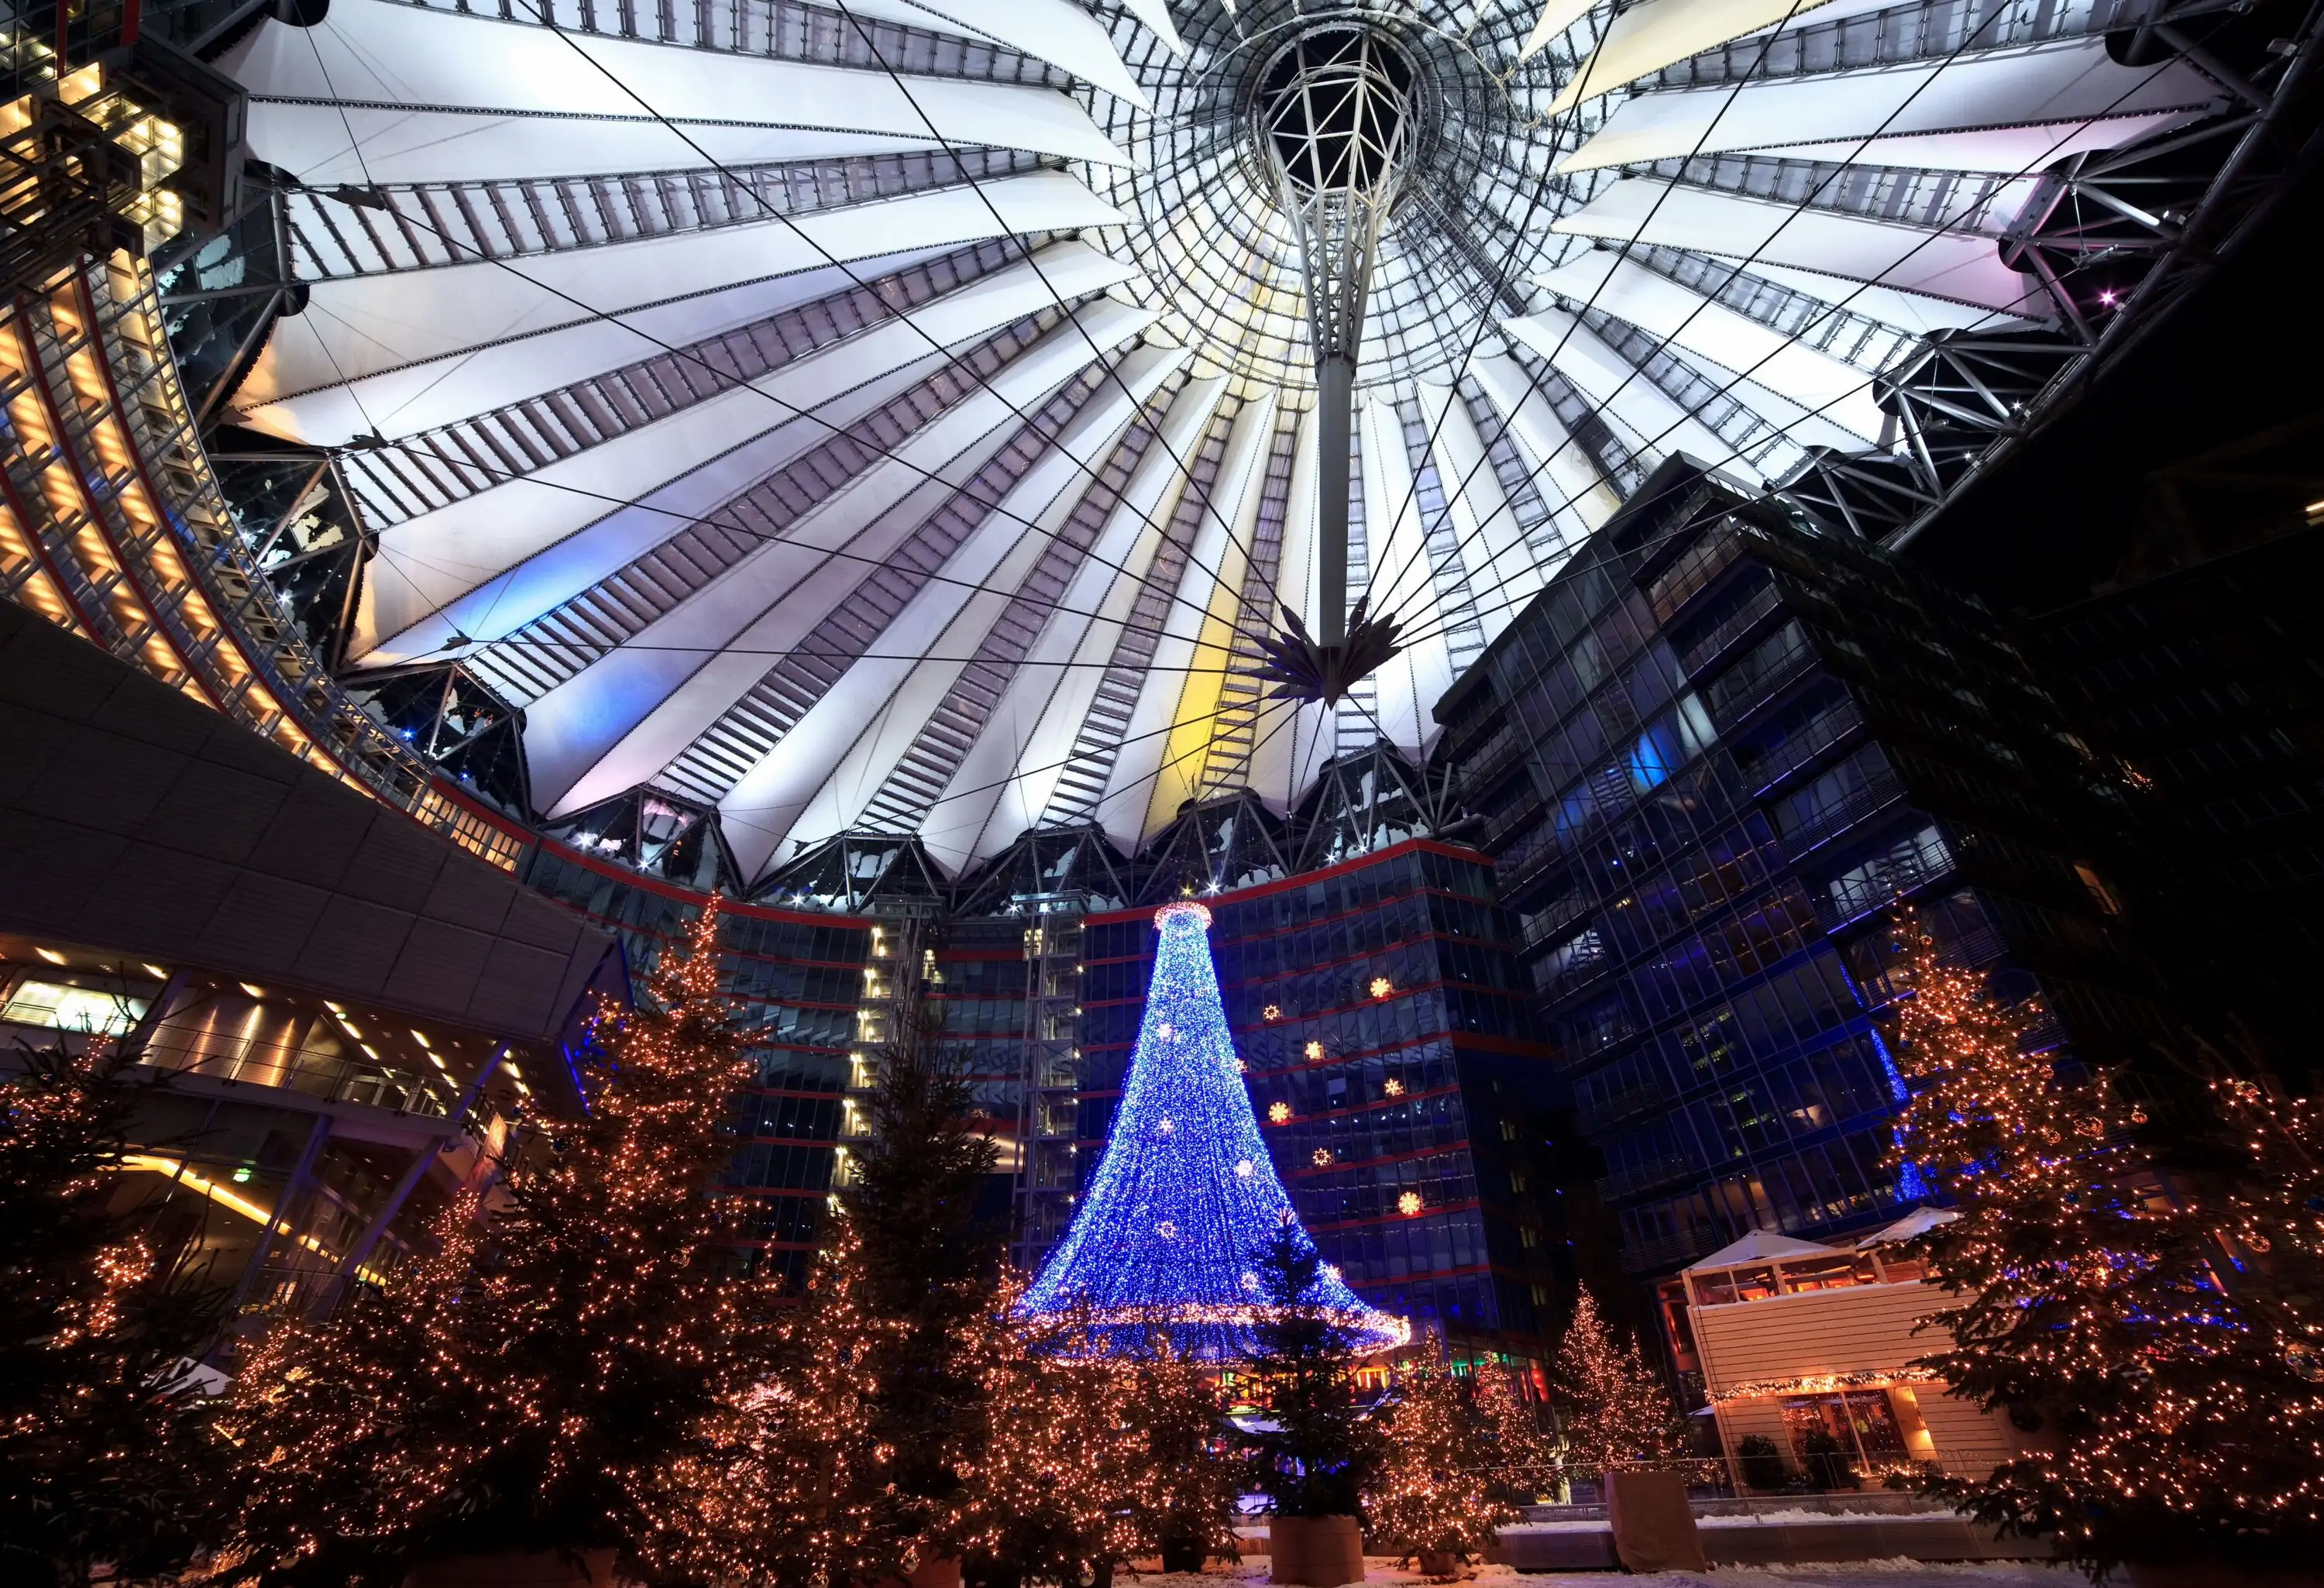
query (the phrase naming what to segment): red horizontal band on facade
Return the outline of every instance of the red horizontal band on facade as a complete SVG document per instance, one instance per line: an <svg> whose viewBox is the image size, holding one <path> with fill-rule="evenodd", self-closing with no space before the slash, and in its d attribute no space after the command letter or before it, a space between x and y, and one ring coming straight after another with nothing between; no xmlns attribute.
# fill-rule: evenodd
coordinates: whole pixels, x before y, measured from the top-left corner
<svg viewBox="0 0 2324 1588"><path fill-rule="evenodd" d="M706 902L710 895L601 860L555 838L541 836L529 840L587 871L657 895L700 907ZM873 919L819 912L804 911L721 898L719 906L722 915L809 926L834 926L868 930L879 923ZM786 961L789 963L826 963L861 968L855 962L818 962Z"/></svg>
<svg viewBox="0 0 2324 1588"><path fill-rule="evenodd" d="M1384 1097L1375 1101L1308 1113L1295 1113L1280 1123L1286 1124L1308 1121L1355 1116L1434 1098L1457 1094L1460 1089L1457 1085L1392 1098ZM1324 1068L1341 1061L1324 1059L1300 1066L1296 1069ZM1294 1070L1265 1072L1269 1075L1296 1073Z"/></svg>
<svg viewBox="0 0 2324 1588"><path fill-rule="evenodd" d="M1373 1049L1355 1049L1295 1065L1249 1073L1252 1075L1289 1075L1306 1070L1333 1067L1366 1059L1408 1051L1422 1045L1443 1041L1529 1057L1550 1058L1554 1051L1549 1045L1471 1030L1441 1030ZM1084 1053L1128 1052L1135 1048L1134 1041L1084 1044ZM1119 1089L1083 1094L1090 1096L1119 1096Z"/></svg>
<svg viewBox="0 0 2324 1588"><path fill-rule="evenodd" d="M1318 929L1371 914L1412 899L1432 897L1474 901L1471 897L1438 888L1416 888L1332 915L1302 920L1296 926L1214 943L1213 948L1259 943L1292 931ZM1431 930L1419 937L1406 938L1302 968L1310 971L1352 964L1424 941L1441 940L1514 952L1517 945L1504 940L1475 937L1456 932ZM1134 963L1152 956L1147 953L1087 957L1084 965ZM1248 976L1222 983L1222 991L1256 985L1274 978L1264 976Z"/></svg>
<svg viewBox="0 0 2324 1588"><path fill-rule="evenodd" d="M1311 1235L1327 1232L1424 1221L1432 1215L1472 1211L1482 1212L1480 1202L1473 1197L1461 1201L1424 1207L1415 1214L1394 1213L1371 1217L1309 1223L1307 1227Z"/></svg>
<svg viewBox="0 0 2324 1588"><path fill-rule="evenodd" d="M1465 1139L1459 1141L1364 1159L1337 1160L1326 1165L1310 1165L1293 1169L1288 1177L1302 1180L1315 1178L1331 1174L1416 1161L1452 1152L1471 1150L1471 1141Z"/></svg>
<svg viewBox="0 0 2324 1588"><path fill-rule="evenodd" d="M1483 852L1428 838L1410 838L1375 852L1317 870L1199 897L1206 906L1235 903L1302 887L1387 862L1414 852L1427 852L1489 867L1493 860ZM1157 906L1092 913L1083 919L1084 927L1152 919Z"/></svg>

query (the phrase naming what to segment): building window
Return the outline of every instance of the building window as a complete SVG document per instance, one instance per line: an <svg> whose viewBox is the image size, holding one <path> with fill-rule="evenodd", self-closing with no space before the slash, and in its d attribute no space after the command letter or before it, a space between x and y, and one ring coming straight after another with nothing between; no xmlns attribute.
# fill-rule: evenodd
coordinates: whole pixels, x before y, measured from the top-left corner
<svg viewBox="0 0 2324 1588"><path fill-rule="evenodd" d="M2088 863L2077 863L2075 866L2076 872L2094 900L2104 913L2110 915L2122 914L2122 908L2116 897L2096 871Z"/></svg>
<svg viewBox="0 0 2324 1588"><path fill-rule="evenodd" d="M1867 1390L1782 1398L1781 1411L1794 1458L1812 1479L1827 1488L1849 1486L1849 1473L1872 1475L1908 1465L1910 1460L1904 1436L1886 1390Z"/></svg>
<svg viewBox="0 0 2324 1588"><path fill-rule="evenodd" d="M149 1000L36 980L20 982L0 1011L0 1021L63 1030L122 1036L130 1032L147 1010Z"/></svg>

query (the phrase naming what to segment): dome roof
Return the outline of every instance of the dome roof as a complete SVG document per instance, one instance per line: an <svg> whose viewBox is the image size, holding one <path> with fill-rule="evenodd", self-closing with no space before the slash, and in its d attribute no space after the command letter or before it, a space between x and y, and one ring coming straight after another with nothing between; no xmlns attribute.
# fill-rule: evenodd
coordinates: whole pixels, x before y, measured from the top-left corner
<svg viewBox="0 0 2324 1588"><path fill-rule="evenodd" d="M2022 5L1766 0L1496 0L1414 6L1220 0L505 0L484 5L335 0L311 26L268 19L218 61L250 91L249 144L279 175L283 243L304 291L230 399L236 423L333 454L375 544L354 603L345 659L358 676L459 663L521 714L531 801L552 822L643 789L715 810L736 863L752 876L841 831L914 833L950 869L991 857L1028 827L1094 821L1130 846L1194 799L1245 786L1286 808L1334 754L1381 740L1425 753L1438 695L1656 462L1681 450L1754 486L1838 456L1911 461L1928 450L1880 374L1963 337L2088 334L2114 296L2060 280L2027 227L2058 209L2061 170L2217 113L2219 86L2175 56L2126 66L2105 32L2115 0ZM1374 30L1408 75L1404 178L1380 237L1355 387L1349 592L1401 620L1405 650L1338 706L1272 702L1247 675L1284 607L1315 617L1316 430L1297 242L1274 203L1255 106L1286 45L1325 23Z"/></svg>

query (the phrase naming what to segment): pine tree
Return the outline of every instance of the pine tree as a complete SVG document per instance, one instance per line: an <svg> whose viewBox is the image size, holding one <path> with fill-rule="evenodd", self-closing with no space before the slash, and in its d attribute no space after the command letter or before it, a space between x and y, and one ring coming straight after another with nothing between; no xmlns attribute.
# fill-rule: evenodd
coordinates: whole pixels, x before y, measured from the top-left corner
<svg viewBox="0 0 2324 1588"><path fill-rule="evenodd" d="M741 1565L744 1542L721 1534L727 1477L753 1460L747 1408L782 1362L786 1342L772 1275L739 1271L727 1254L736 1231L711 1186L733 1150L727 1113L749 1070L717 979L715 901L683 946L663 955L639 1010L599 1018L600 1060L586 1078L587 1117L558 1126L544 1155L506 1167L506 1205L480 1231L466 1208L454 1208L438 1228L444 1250L374 1299L359 1299L326 1322L287 1325L242 1377L229 1418L249 1507L227 1550L233 1581L254 1584L394 1583L412 1563L461 1554L613 1549L637 1575L709 1574Z"/></svg>
<svg viewBox="0 0 2324 1588"><path fill-rule="evenodd" d="M1531 1505L1553 1484L1556 1466L1555 1436L1543 1427L1541 1406L1522 1394L1516 1373L1489 1362L1478 1362L1470 1380L1475 1405L1488 1429L1491 1446L1492 1497L1513 1506Z"/></svg>
<svg viewBox="0 0 2324 1588"><path fill-rule="evenodd" d="M872 1460L853 1463L871 1482L851 1500L867 1518L860 1544L875 1567L899 1574L916 1560L958 1554L964 1546L969 1477L988 1440L986 1374L994 1353L1001 1233L978 1219L976 1199L998 1162L998 1147L973 1123L973 1096L959 1055L945 1044L938 1014L924 1004L905 1012L879 1055L868 1140L853 1155L852 1181L843 1198L845 1260L833 1269L831 1294L881 1326L865 1341L862 1370L869 1378L859 1438Z"/></svg>
<svg viewBox="0 0 2324 1588"><path fill-rule="evenodd" d="M1952 1343L1925 1360L1956 1395L2008 1413L2039 1446L1979 1482L1936 1482L1985 1521L2057 1537L2073 1560L2097 1574L2122 1562L2305 1566L2324 1545L2324 1345L2317 1325L2318 1116L2310 1104L2283 1104L2251 1082L2222 1079L2213 1086L2219 1118L2245 1154L2216 1196L2167 1183L2135 1144L2144 1113L2103 1074L2060 1073L2047 1054L2025 1051L2029 1013L1998 1000L1975 974L1946 963L1909 912L1897 928L1898 981L1908 990L1891 1019L1901 1068L1914 1092L1898 1130L1894 1159L1951 1200L1958 1215L1914 1243L1957 1303L1932 1315Z"/></svg>
<svg viewBox="0 0 2324 1588"><path fill-rule="evenodd" d="M18 1050L0 1085L0 1574L12 1581L85 1583L100 1562L125 1577L171 1569L188 1559L209 1518L203 1481L215 1457L208 1409L191 1369L221 1325L223 1295L202 1272L152 1247L135 1212L115 1208L132 1116L146 1086L129 1078L134 1054L103 1043L79 1056L59 1048Z"/></svg>
<svg viewBox="0 0 2324 1588"><path fill-rule="evenodd" d="M1166 1334L1158 1334L1145 1352L1119 1366L1127 1386L1126 1432L1133 1456L1126 1502L1132 1554L1159 1556L1165 1571L1198 1571L1209 1557L1234 1550L1232 1527L1242 1473L1240 1463L1231 1457L1216 1381L1199 1362L1176 1351Z"/></svg>
<svg viewBox="0 0 2324 1588"><path fill-rule="evenodd" d="M1249 1483L1268 1498L1273 1514L1289 1517L1359 1515L1361 1496L1385 1457L1385 1432L1359 1392L1356 1370L1361 1337L1340 1309L1321 1303L1330 1274L1311 1238L1288 1219L1251 1257L1266 1305L1254 1329L1257 1344L1249 1366L1266 1408L1267 1428L1250 1436Z"/></svg>
<svg viewBox="0 0 2324 1588"><path fill-rule="evenodd" d="M1554 1371L1557 1386L1572 1410L1565 1421L1565 1464L1571 1472L1593 1475L1620 1466L1666 1462L1683 1447L1675 1408L1659 1379L1646 1367L1634 1341L1616 1336L1606 1325L1587 1287L1578 1292L1574 1313L1562 1339Z"/></svg>
<svg viewBox="0 0 2324 1588"><path fill-rule="evenodd" d="M1384 1461L1365 1496L1364 1513L1371 1534L1397 1545L1405 1555L1443 1554L1464 1560L1491 1543L1496 1528L1517 1519L1518 1512L1495 1492L1496 1430L1467 1386L1442 1363L1399 1364Z"/></svg>
<svg viewBox="0 0 2324 1588"><path fill-rule="evenodd" d="M894 1550L876 1528L884 1483L884 1454L862 1437L872 1416L875 1382L870 1365L877 1346L894 1342L903 1325L867 1313L853 1278L862 1268L854 1235L843 1225L833 1247L821 1255L809 1278L807 1297L787 1324L781 1365L744 1400L746 1458L724 1474L719 1533L755 1540L738 1578L793 1587L874 1580Z"/></svg>
<svg viewBox="0 0 2324 1588"><path fill-rule="evenodd" d="M1020 1287L1012 1280L1002 1285L994 1306L973 1332L971 1351L984 1390L985 1447L965 1470L964 1570L973 1580L990 1583L1079 1582L1085 1569L1100 1573L1135 1552L1138 1532L1130 1499L1147 1455L1131 1427L1135 1377L1128 1362L1102 1350L1088 1350L1088 1333L1062 1319L1019 1320L1010 1315Z"/></svg>
<svg viewBox="0 0 2324 1588"><path fill-rule="evenodd" d="M995 1416L1017 1417L1010 1370L1018 1349L1001 1314L999 1233L978 1220L975 1205L998 1149L973 1123L973 1093L935 1011L925 1005L907 1011L878 1053L868 1139L849 1148L850 1171L830 1245L815 1264L805 1299L785 1328L784 1371L752 1399L751 1461L726 1493L738 1529L760 1539L747 1574L782 1584L864 1583L903 1577L926 1562L996 1548L982 1492L1010 1477L987 1463Z"/></svg>

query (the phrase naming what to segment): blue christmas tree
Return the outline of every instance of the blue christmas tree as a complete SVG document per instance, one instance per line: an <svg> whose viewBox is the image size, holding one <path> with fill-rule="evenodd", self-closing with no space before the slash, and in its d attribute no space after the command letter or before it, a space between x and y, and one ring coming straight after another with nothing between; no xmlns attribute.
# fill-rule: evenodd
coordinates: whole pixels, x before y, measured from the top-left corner
<svg viewBox="0 0 2324 1588"><path fill-rule="evenodd" d="M1250 1354L1251 1320L1265 1302L1255 1253L1296 1214L1267 1155L1226 1020L1206 937L1211 913L1200 904L1178 901L1157 911L1159 937L1144 1017L1110 1139L1071 1228L1019 1305L1026 1314L1063 1314L1080 1308L1120 1347L1135 1349L1155 1326L1166 1327L1179 1350L1227 1360ZM1328 1309L1370 1349L1408 1341L1409 1324L1365 1306L1328 1264L1302 1300Z"/></svg>

